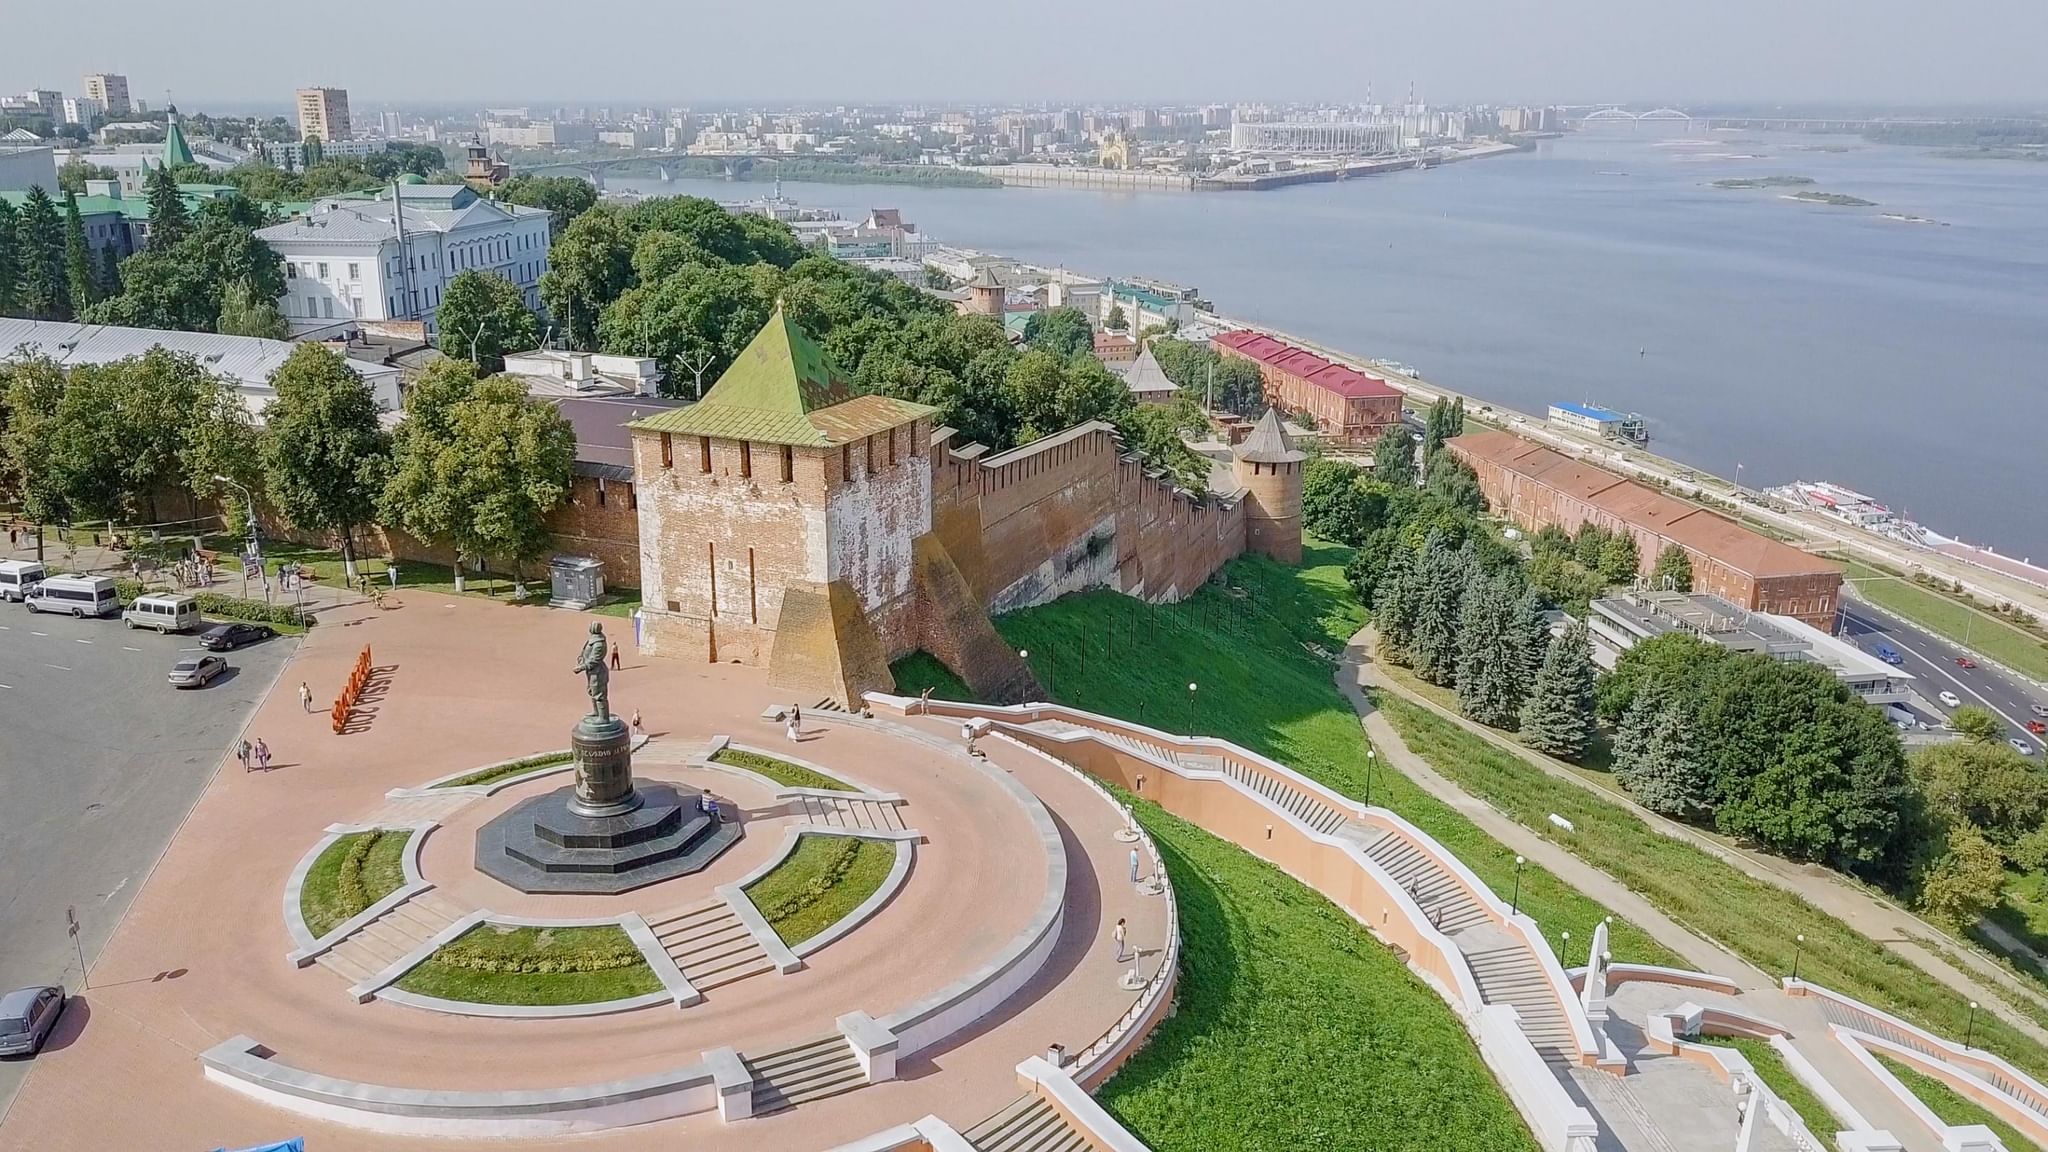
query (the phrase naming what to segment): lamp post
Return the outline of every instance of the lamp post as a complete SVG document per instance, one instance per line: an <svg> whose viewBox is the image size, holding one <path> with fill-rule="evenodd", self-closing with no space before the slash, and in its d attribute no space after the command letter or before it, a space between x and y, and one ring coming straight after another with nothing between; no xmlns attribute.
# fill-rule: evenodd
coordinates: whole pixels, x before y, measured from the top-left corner
<svg viewBox="0 0 2048 1152"><path fill-rule="evenodd" d="M1030 651L1024 648L1019 648L1018 653L1019 657L1029 665Z"/></svg>
<svg viewBox="0 0 2048 1152"><path fill-rule="evenodd" d="M1560 949L1562 963L1569 963L1569 943L1572 936L1567 929L1561 932L1561 944Z"/></svg>
<svg viewBox="0 0 2048 1152"><path fill-rule="evenodd" d="M1800 957L1803 950L1803 933L1795 935L1795 956L1791 975L1794 980L1798 979Z"/></svg>
<svg viewBox="0 0 2048 1152"><path fill-rule="evenodd" d="M1511 900L1511 916L1518 913L1519 886L1520 878L1526 858L1518 854L1514 859L1515 866L1513 892Z"/></svg>
<svg viewBox="0 0 2048 1152"><path fill-rule="evenodd" d="M1368 746L1368 764L1366 774L1364 803L1366 807L1371 807L1371 796L1373 769L1376 758L1376 750Z"/></svg>
<svg viewBox="0 0 2048 1152"><path fill-rule="evenodd" d="M216 482L228 485L240 491L245 502L247 534L247 550L243 567L243 593L245 599L248 563L252 559L257 566L259 579L262 579L260 540L259 527L254 505L253 494L247 486L227 476L218 474L213 477ZM266 581L265 585L266 599L268 603L268 586Z"/></svg>
<svg viewBox="0 0 2048 1152"><path fill-rule="evenodd" d="M1974 1034L1974 1017L1978 1008L1978 1004L1975 1000L1969 1003L1970 1010L1966 1035L1966 1051L1973 1048Z"/></svg>
<svg viewBox="0 0 2048 1152"><path fill-rule="evenodd" d="M1190 680L1188 684L1189 700L1189 719L1188 732L1191 739L1194 734L1194 729L1196 725L1195 695L1198 687L1196 682Z"/></svg>

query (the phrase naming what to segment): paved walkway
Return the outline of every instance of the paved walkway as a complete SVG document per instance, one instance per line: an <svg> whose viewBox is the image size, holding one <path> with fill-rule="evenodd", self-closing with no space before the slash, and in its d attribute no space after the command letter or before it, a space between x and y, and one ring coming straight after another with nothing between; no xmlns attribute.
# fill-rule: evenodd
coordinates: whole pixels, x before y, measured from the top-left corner
<svg viewBox="0 0 2048 1152"><path fill-rule="evenodd" d="M1753 878L1793 893L1902 957L1959 994L1978 1001L2007 1024L2047 1045L2048 1030L2014 1007L2011 1001L2024 997L2048 1008L2048 994L1982 953L1880 895L1820 865L1804 865L1742 848L1642 808L1624 795L1594 783L1561 764L1420 695L1380 673L1372 659L1369 627L1352 636L1345 653L1346 667L1357 666L1357 676L1339 677L1356 706L1363 698L1356 692L1359 683L1391 691L1457 724L1555 778L1573 784L1631 812L1664 835L1690 843ZM1939 945L1939 952L1920 943L1924 940Z"/></svg>
<svg viewBox="0 0 2048 1152"><path fill-rule="evenodd" d="M1740 999L1746 1010L1782 1024L1794 1032L1793 1042L1873 1124L1888 1128L1914 1152L1939 1152L1939 1144L1832 1040L1815 1001L1783 995L1775 979L1722 946L1699 936L1670 918L1643 897L1545 837L1459 788L1407 747L1386 717L1371 704L1364 687L1388 688L1369 654L1367 631L1362 629L1347 645L1337 675L1337 685L1358 712L1369 740L1387 761L1436 798L1448 804L1490 836L1640 928L1695 968L1733 979L1742 990ZM1638 1143L1624 1139L1628 1133L1643 1130L1626 1116L1613 1127L1629 1152L1658 1152L1675 1146L1653 1132ZM1710 995L1672 988L1673 1004ZM1609 1118L1600 1112L1601 1099L1580 1092L1605 1125ZM1675 1093L1661 1102L1675 1108L1688 1107Z"/></svg>

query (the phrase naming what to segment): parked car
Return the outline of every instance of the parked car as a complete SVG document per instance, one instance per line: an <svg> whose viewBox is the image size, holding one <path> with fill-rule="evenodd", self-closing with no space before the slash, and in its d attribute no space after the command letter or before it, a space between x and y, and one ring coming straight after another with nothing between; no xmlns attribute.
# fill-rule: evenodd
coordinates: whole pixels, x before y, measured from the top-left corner
<svg viewBox="0 0 2048 1152"><path fill-rule="evenodd" d="M1972 658L1965 656L1959 656L1954 659L1954 663L1960 668L1967 669L1975 669L1978 663Z"/></svg>
<svg viewBox="0 0 2048 1152"><path fill-rule="evenodd" d="M174 665L168 676L169 683L176 687L203 687L227 669L225 658L216 655L206 654L181 656Z"/></svg>
<svg viewBox="0 0 2048 1152"><path fill-rule="evenodd" d="M199 634L198 641L204 648L214 651L226 651L272 638L276 635L275 629L267 625L236 622L216 624L207 628Z"/></svg>
<svg viewBox="0 0 2048 1152"><path fill-rule="evenodd" d="M1962 700L1952 691L1943 690L1937 695L1941 703L1951 708L1961 707Z"/></svg>
<svg viewBox="0 0 2048 1152"><path fill-rule="evenodd" d="M33 1056L41 1049L66 1004L64 989L59 986L32 986L11 991L0 997L0 1056Z"/></svg>
<svg viewBox="0 0 2048 1152"><path fill-rule="evenodd" d="M2034 748L2028 741L2015 737L2008 740L2009 745L2022 756L2031 756L2034 752Z"/></svg>
<svg viewBox="0 0 2048 1152"><path fill-rule="evenodd" d="M1879 645L1876 654L1880 660L1890 665L1902 665L1902 658L1896 650L1886 645Z"/></svg>

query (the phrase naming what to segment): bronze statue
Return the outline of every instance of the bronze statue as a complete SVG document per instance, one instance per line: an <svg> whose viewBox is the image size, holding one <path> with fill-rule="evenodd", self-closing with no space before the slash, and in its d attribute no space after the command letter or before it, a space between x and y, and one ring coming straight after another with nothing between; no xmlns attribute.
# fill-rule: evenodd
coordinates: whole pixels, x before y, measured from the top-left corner
<svg viewBox="0 0 2048 1152"><path fill-rule="evenodd" d="M600 723L611 720L608 704L608 683L609 675L606 662L609 647L601 622L593 621L589 627L590 636L583 648L574 671L586 674L587 690L592 702L592 714Z"/></svg>

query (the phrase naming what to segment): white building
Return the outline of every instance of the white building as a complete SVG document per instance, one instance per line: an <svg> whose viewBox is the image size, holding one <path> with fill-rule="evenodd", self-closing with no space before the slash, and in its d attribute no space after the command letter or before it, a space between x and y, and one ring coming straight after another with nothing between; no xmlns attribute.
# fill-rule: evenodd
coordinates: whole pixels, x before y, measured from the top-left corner
<svg viewBox="0 0 2048 1152"><path fill-rule="evenodd" d="M539 310L538 283L548 266L549 212L544 209L502 204L481 198L466 185L396 184L371 199L333 198L317 202L308 215L257 232L286 263L287 291L278 303L296 335L344 333L357 321L421 321L429 334L437 333L436 312L450 280L471 268L499 275L520 288L530 308Z"/></svg>
<svg viewBox="0 0 2048 1152"><path fill-rule="evenodd" d="M0 141L0 191L23 191L39 186L53 196L59 194L57 171L53 148L45 146L17 147Z"/></svg>
<svg viewBox="0 0 2048 1152"><path fill-rule="evenodd" d="M96 116L103 114L106 110L100 102L90 97L65 97L62 103L63 122L89 127Z"/></svg>
<svg viewBox="0 0 2048 1152"><path fill-rule="evenodd" d="M347 90L338 88L304 88L296 91L298 118L301 139L316 139L326 142L349 140L352 134Z"/></svg>
<svg viewBox="0 0 2048 1152"><path fill-rule="evenodd" d="M131 105L127 77L119 74L96 73L85 75L84 82L87 96L98 103L108 115L117 117L130 115Z"/></svg>

